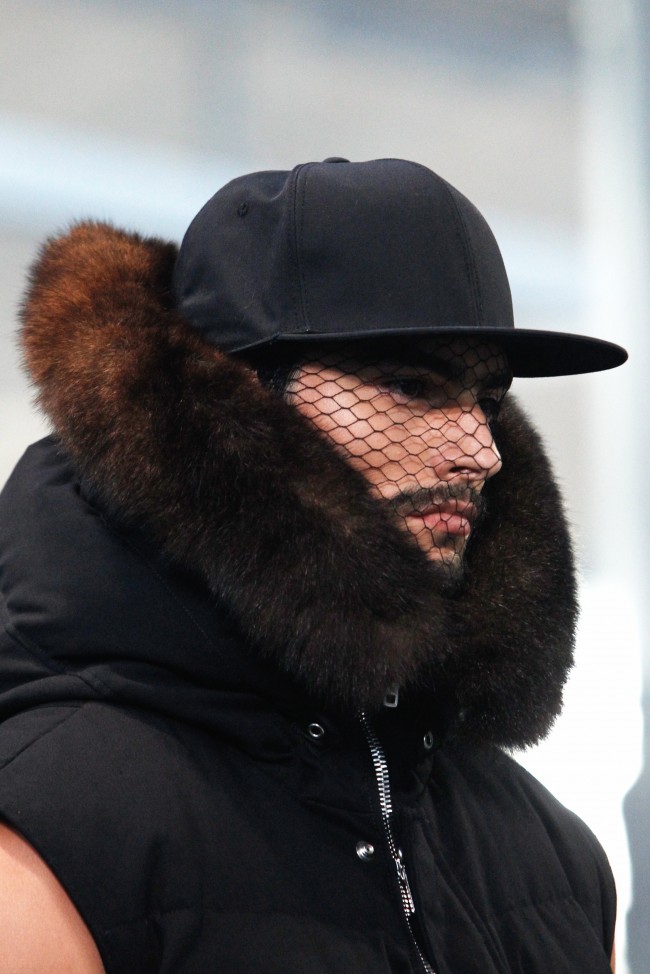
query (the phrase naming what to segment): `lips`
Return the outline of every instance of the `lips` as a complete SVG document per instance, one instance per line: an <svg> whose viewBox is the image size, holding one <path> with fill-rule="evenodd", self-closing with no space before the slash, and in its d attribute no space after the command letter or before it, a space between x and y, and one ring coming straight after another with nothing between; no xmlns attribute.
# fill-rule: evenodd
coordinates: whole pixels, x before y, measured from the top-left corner
<svg viewBox="0 0 650 974"><path fill-rule="evenodd" d="M443 533L449 535L468 536L471 531L472 525L477 513L475 505L465 502L454 500L439 504L430 504L421 510L409 512L406 516L408 520L421 522L423 526L434 532Z"/></svg>

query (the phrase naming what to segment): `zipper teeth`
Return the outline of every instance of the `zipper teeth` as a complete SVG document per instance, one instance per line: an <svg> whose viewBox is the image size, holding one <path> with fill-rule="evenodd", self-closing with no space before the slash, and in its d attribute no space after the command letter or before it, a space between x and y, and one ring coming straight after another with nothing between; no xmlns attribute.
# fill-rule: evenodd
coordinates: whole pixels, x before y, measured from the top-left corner
<svg viewBox="0 0 650 974"><path fill-rule="evenodd" d="M362 711L360 717L370 752L378 788L382 820L390 854L396 864L403 910L418 957L426 974L435 974L434 970L424 957L411 927L410 918L416 911L401 853L396 846L392 830L391 819L393 811L388 764L381 744L370 722L366 713Z"/></svg>
<svg viewBox="0 0 650 974"><path fill-rule="evenodd" d="M379 792L381 813L390 851L393 858L397 860L397 850L395 845L390 822L393 810L388 767L382 747L373 729L368 720L366 713L362 711L361 718L370 751Z"/></svg>

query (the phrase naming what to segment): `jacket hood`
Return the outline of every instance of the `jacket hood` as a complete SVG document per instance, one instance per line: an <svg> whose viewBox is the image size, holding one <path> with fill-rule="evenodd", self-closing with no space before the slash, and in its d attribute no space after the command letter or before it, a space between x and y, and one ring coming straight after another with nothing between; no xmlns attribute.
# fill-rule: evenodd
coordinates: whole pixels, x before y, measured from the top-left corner
<svg viewBox="0 0 650 974"><path fill-rule="evenodd" d="M56 438L48 437L28 449L0 495L0 621L0 656L2 660L0 707L2 718L37 705L94 701L114 702L185 721L228 735L231 731L239 742L260 740L260 719L273 706L292 711L292 694L276 668L249 652L236 625L210 595L196 575L171 562L137 527L126 526L97 507L88 484L81 484L78 473ZM242 712L249 714L245 729L242 725Z"/></svg>
<svg viewBox="0 0 650 974"><path fill-rule="evenodd" d="M504 468L485 488L489 511L468 546L465 583L454 596L442 593L427 558L370 494L365 482L295 409L261 385L248 367L204 342L177 313L170 290L176 247L100 224L84 223L46 244L33 270L23 310L23 344L27 366L63 451L105 531L118 524L122 547L130 530L156 553L160 570L194 580L204 602L235 630L247 665L263 669L271 685L288 683L340 714L379 707L388 687L398 685L424 706L452 699L458 735L506 746L524 746L543 736L560 709L563 683L570 665L576 609L572 556L560 499L539 439L515 403L505 406L495 432ZM171 669L184 686L205 683L181 639ZM217 640L209 666L215 670L234 665ZM117 667L126 649L115 649Z"/></svg>

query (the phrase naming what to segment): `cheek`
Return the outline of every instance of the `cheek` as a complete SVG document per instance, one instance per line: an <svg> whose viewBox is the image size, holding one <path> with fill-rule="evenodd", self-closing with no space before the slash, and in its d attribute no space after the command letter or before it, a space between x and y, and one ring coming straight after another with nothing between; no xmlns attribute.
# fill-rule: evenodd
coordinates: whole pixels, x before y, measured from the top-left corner
<svg viewBox="0 0 650 974"><path fill-rule="evenodd" d="M323 400L320 398L318 402L311 402L294 398L291 401L296 410L308 419L320 430L330 435L336 432L338 426L335 415L340 408L331 400Z"/></svg>
<svg viewBox="0 0 650 974"><path fill-rule="evenodd" d="M343 447L346 455L353 458L362 459L371 467L379 466L389 461L384 451L392 443L385 431L389 423L384 415L378 415L368 403L360 402L350 395L339 394L336 399L319 399L313 402L305 401L301 392L301 398L294 397L292 403L299 412L308 419L337 445Z"/></svg>
<svg viewBox="0 0 650 974"><path fill-rule="evenodd" d="M355 468L381 493L391 494L395 486L418 479L419 475L427 473L427 484L436 466L444 461L441 431L419 422L399 423L387 410L377 411L374 403L354 401L339 393L336 400L294 401L295 407L335 444Z"/></svg>

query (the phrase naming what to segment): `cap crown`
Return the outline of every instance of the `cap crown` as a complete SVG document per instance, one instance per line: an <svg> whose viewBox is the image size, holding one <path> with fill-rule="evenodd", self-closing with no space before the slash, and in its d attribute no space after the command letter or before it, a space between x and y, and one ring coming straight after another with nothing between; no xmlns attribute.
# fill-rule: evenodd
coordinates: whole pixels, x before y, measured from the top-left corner
<svg viewBox="0 0 650 974"><path fill-rule="evenodd" d="M465 197L432 171L414 163L390 159L363 163L331 162L306 164L288 172L261 172L235 179L214 196L195 218L183 241L175 276L179 304L186 317L212 342L231 352L279 338L312 336L322 338L420 332L448 326L513 327L512 303L506 273L496 241L481 214Z"/></svg>
<svg viewBox="0 0 650 974"><path fill-rule="evenodd" d="M611 368L624 362L628 354L617 345L592 338L553 332L515 329L510 288L498 245L484 218L466 197L427 167L395 158L357 163L336 159L298 166L294 170L251 173L230 182L210 199L187 229L174 270L174 288L179 310L206 340L233 354L279 341L326 341L426 335L474 335L498 342L507 354L515 375L557 375Z"/></svg>

